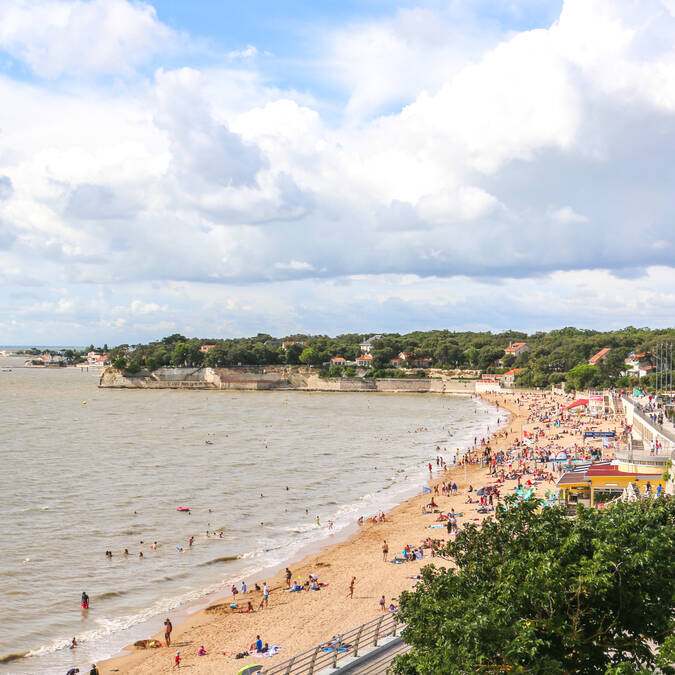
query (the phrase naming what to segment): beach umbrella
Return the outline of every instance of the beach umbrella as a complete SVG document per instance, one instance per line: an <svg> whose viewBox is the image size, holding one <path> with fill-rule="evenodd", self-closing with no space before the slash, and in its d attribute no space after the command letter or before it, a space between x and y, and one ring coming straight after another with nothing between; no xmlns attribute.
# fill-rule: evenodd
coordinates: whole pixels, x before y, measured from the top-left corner
<svg viewBox="0 0 675 675"><path fill-rule="evenodd" d="M253 673L257 673L263 669L263 666L258 664L252 664L244 667L238 671L238 675L249 675Z"/></svg>
<svg viewBox="0 0 675 675"><path fill-rule="evenodd" d="M481 496L485 494L486 488L484 487L482 487L478 489L476 493L479 496Z"/></svg>

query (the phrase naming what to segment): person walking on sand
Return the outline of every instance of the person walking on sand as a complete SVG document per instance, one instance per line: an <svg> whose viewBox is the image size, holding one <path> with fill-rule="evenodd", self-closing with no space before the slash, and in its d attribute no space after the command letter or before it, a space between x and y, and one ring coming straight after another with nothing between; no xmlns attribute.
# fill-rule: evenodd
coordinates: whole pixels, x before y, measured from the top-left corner
<svg viewBox="0 0 675 675"><path fill-rule="evenodd" d="M386 540L384 540L382 547L383 557L383 561L386 562L387 560L389 548Z"/></svg>
<svg viewBox="0 0 675 675"><path fill-rule="evenodd" d="M266 581L263 584L263 594L262 603L264 603L264 607L268 607L269 603L269 587Z"/></svg>
<svg viewBox="0 0 675 675"><path fill-rule="evenodd" d="M166 647L169 647L171 643L171 638L172 626L171 622L169 618L167 618L164 623L164 629L165 627L164 636Z"/></svg>
<svg viewBox="0 0 675 675"><path fill-rule="evenodd" d="M380 599L379 602L380 607L382 612L386 611L386 602L384 594Z"/></svg>
<svg viewBox="0 0 675 675"><path fill-rule="evenodd" d="M285 570L285 576L287 588L291 588L291 583L292 573L288 567L286 567Z"/></svg>
<svg viewBox="0 0 675 675"><path fill-rule="evenodd" d="M349 588L349 592L347 596L349 598L353 598L354 588L356 578L354 575L351 580Z"/></svg>

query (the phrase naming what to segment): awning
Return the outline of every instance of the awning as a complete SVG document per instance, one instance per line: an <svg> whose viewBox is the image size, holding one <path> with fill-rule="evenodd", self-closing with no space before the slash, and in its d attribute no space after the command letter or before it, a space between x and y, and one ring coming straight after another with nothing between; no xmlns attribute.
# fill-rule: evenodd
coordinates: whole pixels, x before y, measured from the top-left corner
<svg viewBox="0 0 675 675"><path fill-rule="evenodd" d="M579 399L564 407L569 410L569 409L580 406L588 406L589 402L589 399Z"/></svg>

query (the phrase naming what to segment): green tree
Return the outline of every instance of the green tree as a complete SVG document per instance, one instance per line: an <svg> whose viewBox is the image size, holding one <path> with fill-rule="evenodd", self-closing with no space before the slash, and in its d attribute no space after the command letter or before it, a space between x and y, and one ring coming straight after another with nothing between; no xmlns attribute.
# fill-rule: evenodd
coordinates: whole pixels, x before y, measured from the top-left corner
<svg viewBox="0 0 675 675"><path fill-rule="evenodd" d="M126 369L126 360L124 357L120 356L121 357L116 358L112 363L113 368L122 371Z"/></svg>
<svg viewBox="0 0 675 675"><path fill-rule="evenodd" d="M582 390L588 388L592 383L596 376L597 370L596 366L583 363L571 369L567 374L566 380L569 385L576 390Z"/></svg>
<svg viewBox="0 0 675 675"><path fill-rule="evenodd" d="M182 342L176 343L176 345L171 355L171 364L178 367L181 367L186 365L189 354L189 344Z"/></svg>
<svg viewBox="0 0 675 675"><path fill-rule="evenodd" d="M476 367L478 363L479 355L479 351L475 346L470 346L465 352L466 359L472 367Z"/></svg>
<svg viewBox="0 0 675 675"><path fill-rule="evenodd" d="M301 353L299 357L299 361L307 365L319 365L322 361L320 353L311 347L306 347Z"/></svg>
<svg viewBox="0 0 675 675"><path fill-rule="evenodd" d="M455 565L443 570L430 565L422 570L422 580L413 592L404 591L400 598L400 620L407 624L402 636L412 650L395 660L396 674L440 675L453 673L504 672L550 675L569 673L653 672L658 664L663 673L675 673L671 665L662 665L672 654L672 642L667 640L675 628L673 605L675 578L672 567L675 556L675 500L671 496L631 503L617 502L602 510L579 507L576 518L569 518L563 507L541 508L541 501L530 500L498 510L495 520L486 520L481 529L469 523L452 542L438 548L438 554Z"/></svg>
<svg viewBox="0 0 675 675"><path fill-rule="evenodd" d="M303 351L303 346L298 344L292 344L287 347L285 351L285 360L287 364L292 365L296 365L300 363L300 356Z"/></svg>

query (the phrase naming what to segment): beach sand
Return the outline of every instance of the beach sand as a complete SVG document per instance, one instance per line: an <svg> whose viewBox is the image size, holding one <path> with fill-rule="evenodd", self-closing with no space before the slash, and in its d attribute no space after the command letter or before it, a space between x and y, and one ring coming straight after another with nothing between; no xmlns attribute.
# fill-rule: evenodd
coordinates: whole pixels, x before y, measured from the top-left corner
<svg viewBox="0 0 675 675"><path fill-rule="evenodd" d="M378 616L381 612L378 602L383 594L388 605L402 590L413 589L417 582L409 577L417 575L422 567L432 562L438 566L450 565L445 560L429 557L428 549L423 560L396 565L383 561L382 546L384 540L388 541L390 558L409 544L414 547L428 537L447 538L446 529L429 529L429 525L436 524L437 514L422 515L422 507L430 501L431 495L427 493L412 498L388 512L386 522L366 524L346 541L330 545L294 564L288 563L294 578L302 584L311 572L318 574L320 581L329 585L318 592L284 593L285 581L283 570L267 580L271 590L268 609L258 610L261 593L238 594L237 601L242 608L250 598L256 611L250 614L232 614L229 609L229 596L211 603L210 608L197 612L173 630L171 647L135 651L98 664L101 674L118 673L166 673L174 671L173 660L176 650L181 652L181 668L188 665L193 673L235 673L248 663L262 663L267 668ZM434 463L434 475L429 484L454 481L459 488L456 496L434 495L435 500L445 513L451 509L466 514L457 522L461 526L485 517L475 512L476 504L466 504L467 489L470 484L476 489L494 482L485 469L476 464L449 468L448 472L438 471ZM510 447L513 440L522 438L522 426L534 427L538 423L528 422L529 402L542 399L542 394L500 394L483 394L484 399L509 411L510 417L505 430L492 437L490 444L493 451ZM247 650L258 634L264 642L283 647L278 655L267 659L252 657L235 660L235 654ZM564 434L557 444L568 446L580 442L579 434ZM503 496L515 489L517 481L506 481L501 487ZM157 619L158 633L151 637L164 642L162 617ZM347 598L351 576L356 576L354 598ZM616 422L597 423L597 429L615 429ZM542 483L538 488L539 494L554 487L553 483ZM198 656L197 651L203 645L208 655ZM262 585L261 579L245 579L251 588L256 580ZM434 461L435 449L429 448L429 461ZM516 405L516 395L525 401L523 405ZM549 394L547 400L565 401Z"/></svg>

